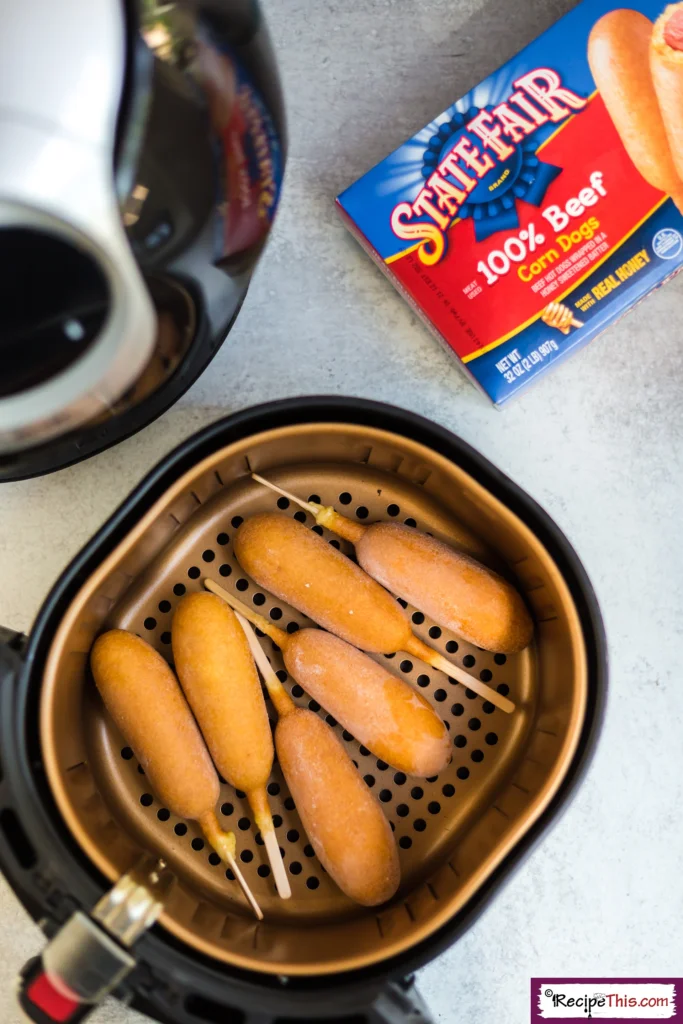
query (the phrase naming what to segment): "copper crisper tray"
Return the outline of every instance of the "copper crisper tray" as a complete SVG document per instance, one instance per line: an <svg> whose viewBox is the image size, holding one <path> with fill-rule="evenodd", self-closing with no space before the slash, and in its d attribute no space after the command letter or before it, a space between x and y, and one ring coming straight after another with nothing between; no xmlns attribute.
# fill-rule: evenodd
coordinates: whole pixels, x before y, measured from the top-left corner
<svg viewBox="0 0 683 1024"><path fill-rule="evenodd" d="M42 738L50 781L62 813L83 848L102 871L113 879L127 868L140 847L164 853L180 880L161 922L176 935L210 955L244 967L281 974L310 974L351 969L394 954L428 935L459 910L533 822L558 788L575 747L586 704L585 654L577 614L562 576L540 543L516 517L459 468L433 452L402 437L356 426L316 424L267 432L215 453L174 485L88 581L71 606L55 638L47 664L41 712ZM537 620L536 644L518 656L495 655L466 644L408 606L417 633L449 657L511 697L519 709L509 717L434 670L397 653L386 664L419 688L441 715L453 739L453 763L435 779L412 779L378 761L285 675L280 655L268 638L261 641L296 702L326 717L382 803L399 842L402 876L400 891L387 907L369 910L356 906L339 892L314 856L277 763L269 784L270 800L294 896L286 903L277 897L267 860L244 796L223 784L221 798L222 823L236 832L241 866L267 916L259 926L194 825L177 819L151 793L134 756L106 716L87 674L87 653L97 632L115 625L138 633L171 660L170 633L173 610L183 593L199 589L208 575L285 628L308 623L304 617L256 586L235 562L231 539L240 521L253 513L277 508L314 526L312 518L250 480L251 468L303 497L333 505L364 522L386 519L414 524L518 578ZM352 548L324 530L323 537L352 554Z"/></svg>

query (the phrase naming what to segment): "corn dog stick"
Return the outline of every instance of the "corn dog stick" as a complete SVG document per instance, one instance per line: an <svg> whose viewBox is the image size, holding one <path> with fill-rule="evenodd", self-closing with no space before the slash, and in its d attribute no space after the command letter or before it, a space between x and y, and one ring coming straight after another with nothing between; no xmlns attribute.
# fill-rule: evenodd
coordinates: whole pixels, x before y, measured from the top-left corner
<svg viewBox="0 0 683 1024"><path fill-rule="evenodd" d="M226 833L221 829L215 812L208 812L198 820L210 844L224 861L228 863L236 878L243 892L247 898L258 920L263 920L263 914L240 869L235 858L236 842L234 833L230 832Z"/></svg>
<svg viewBox="0 0 683 1024"><path fill-rule="evenodd" d="M513 702L453 663L425 644L417 637L411 635L404 648L407 652L446 674L450 678L472 690L485 700L507 713L511 713L515 708ZM227 602L235 611L240 613L257 628L270 637L284 651L290 641L289 634L275 626L218 584L208 578L203 581L206 588Z"/></svg>
<svg viewBox="0 0 683 1024"><path fill-rule="evenodd" d="M206 593L194 593L184 597L177 606L172 623L172 646L175 666L181 685L220 773L232 786L245 792L268 854L279 895L285 900L292 895L276 838L266 788L272 769L274 753L272 735L260 681L244 634L231 609L216 596Z"/></svg>
<svg viewBox="0 0 683 1024"><path fill-rule="evenodd" d="M678 175L683 178L683 6L678 3L669 5L655 23L650 46L650 64L655 88L672 156Z"/></svg>
<svg viewBox="0 0 683 1024"><path fill-rule="evenodd" d="M609 12L598 20L591 31L588 44L588 60L593 77L616 129L629 156L638 171L652 186L670 195L679 209L683 209L683 183L674 162L650 67L650 48L653 26L646 16L631 9L617 9ZM664 81L659 80L660 99L668 93Z"/></svg>
<svg viewBox="0 0 683 1024"><path fill-rule="evenodd" d="M305 501L288 491L275 484L256 473L251 473L252 479L273 491L287 498L296 504L316 517L324 507L315 503Z"/></svg>
<svg viewBox="0 0 683 1024"><path fill-rule="evenodd" d="M523 599L509 582L471 557L456 551L446 544L420 531L400 524L379 522L364 526L336 512L334 508L309 502L298 502L315 516L317 522L354 544L359 565L374 579L393 594L397 595L430 616L441 626L454 632L479 647L497 652L512 653L522 650L532 640L533 624ZM259 476L258 480L277 492L281 490ZM570 319L572 311L567 307L561 307Z"/></svg>
<svg viewBox="0 0 683 1024"><path fill-rule="evenodd" d="M198 728L171 668L158 652L139 637L122 630L112 630L98 637L91 652L91 666L97 687L113 720L139 758L152 787L167 807L180 817L197 820L211 845L223 860L228 863L258 919L262 919L263 915L235 861L235 834L221 830L215 811L220 792L218 777Z"/></svg>

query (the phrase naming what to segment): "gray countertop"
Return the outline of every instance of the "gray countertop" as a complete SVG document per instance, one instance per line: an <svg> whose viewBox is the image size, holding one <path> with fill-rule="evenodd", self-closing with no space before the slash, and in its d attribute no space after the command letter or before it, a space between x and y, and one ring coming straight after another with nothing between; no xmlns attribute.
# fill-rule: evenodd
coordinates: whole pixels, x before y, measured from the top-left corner
<svg viewBox="0 0 683 1024"><path fill-rule="evenodd" d="M683 422L680 318L683 305L683 275L653 296L598 340L499 412L477 393L343 228L334 211L334 195L572 6L563 0L419 0L290 0L265 3L282 69L289 114L290 154L282 208L271 240L238 323L215 361L179 405L141 434L98 458L43 479L3 486L0 495L0 623L26 631L58 573L145 472L176 443L224 413L279 396L326 392L359 395L392 402L430 417L461 435L544 505L576 547L601 601L609 640L611 684L603 738L588 778L565 816L463 939L420 973L421 990L438 1021L491 1023L528 1020L530 976L631 977L680 975L683 908L683 689L678 678L683 652ZM6 885L0 881L0 1020L17 1021L11 990L15 973L41 940ZM120 1024L143 1019L110 1001L93 1019Z"/></svg>

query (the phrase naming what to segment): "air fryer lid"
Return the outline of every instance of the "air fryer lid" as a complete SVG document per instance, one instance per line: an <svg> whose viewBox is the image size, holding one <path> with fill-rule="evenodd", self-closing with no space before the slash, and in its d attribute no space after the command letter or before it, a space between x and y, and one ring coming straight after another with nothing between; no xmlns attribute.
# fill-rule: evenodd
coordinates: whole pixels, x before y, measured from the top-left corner
<svg viewBox="0 0 683 1024"><path fill-rule="evenodd" d="M515 513L463 469L423 444L376 427L338 422L314 422L269 429L216 451L175 481L84 582L61 619L47 658L40 707L41 742L49 785L66 824L89 859L112 881L130 867L143 848L164 854L179 880L160 922L176 938L210 957L254 972L305 977L371 967L407 951L436 932L469 904L552 801L569 771L586 717L587 673L586 649L577 607L564 576L544 545ZM289 902L279 901L244 796L223 785L221 804L224 825L235 828L243 869L266 914L258 925L193 826L174 818L150 792L136 760L103 711L87 672L88 653L96 634L115 625L138 632L169 658L170 623L176 602L209 575L286 626L306 623L302 616L258 588L239 568L232 553L232 535L243 517L278 506L287 514L301 514L250 480L249 471L258 471L298 494L340 506L363 521L386 519L412 522L508 573L526 594L537 624L534 645L522 654L505 658L470 647L409 608L419 633L461 665L509 691L519 710L507 717L435 671L397 654L388 664L420 689L443 717L453 739L453 763L434 780L411 779L393 771L330 721L384 806L399 842L403 883L394 901L372 910L352 905L333 885L313 856L277 764L268 788L294 896ZM290 678L285 682L296 702L326 715ZM275 668L284 671L278 651L262 640Z"/></svg>

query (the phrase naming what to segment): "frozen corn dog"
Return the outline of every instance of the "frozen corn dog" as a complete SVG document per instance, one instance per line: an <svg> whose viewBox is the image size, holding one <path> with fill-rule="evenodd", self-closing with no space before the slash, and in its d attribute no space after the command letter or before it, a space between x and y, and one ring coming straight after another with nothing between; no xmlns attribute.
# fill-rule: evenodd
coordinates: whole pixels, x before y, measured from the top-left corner
<svg viewBox="0 0 683 1024"><path fill-rule="evenodd" d="M274 752L272 736L261 685L246 637L231 608L218 598L208 593L194 593L183 598L176 609L172 624L172 647L176 671L184 692L201 730L215 764L221 774L232 786L245 792L264 842L279 894L283 898L289 898L291 891L276 837L266 789L273 763Z"/></svg>
<svg viewBox="0 0 683 1024"><path fill-rule="evenodd" d="M650 46L650 64L656 93L672 157L678 176L683 179L683 3L669 4L655 23Z"/></svg>
<svg viewBox="0 0 683 1024"><path fill-rule="evenodd" d="M678 207L683 208L683 185L673 158L660 106L662 94L665 90L664 68L659 78L657 93L653 79L654 65L660 63L660 55L653 59L653 71L650 66L650 53L653 25L645 15L630 9L618 9L607 13L593 26L588 43L588 59L593 77L624 146L636 168L649 184L671 195Z"/></svg>
<svg viewBox="0 0 683 1024"><path fill-rule="evenodd" d="M396 844L389 824L379 804L361 778L340 742L329 727L313 712L296 707L277 678L247 621L240 617L253 654L279 716L275 737L277 756L303 825L319 860L342 891L352 899L365 906L374 906L385 902L393 896L399 886L400 872Z"/></svg>
<svg viewBox="0 0 683 1024"><path fill-rule="evenodd" d="M340 723L377 757L409 775L427 777L438 774L451 760L449 735L442 721L429 703L409 685L369 657L338 637L319 629L302 629L292 634L283 631L210 580L205 580L206 587L221 597L275 642L282 651L285 665L290 675Z"/></svg>
<svg viewBox="0 0 683 1024"><path fill-rule="evenodd" d="M239 563L258 583L352 645L373 653L392 653L403 650L433 666L505 711L515 710L512 702L432 649L412 633L409 621L390 594L357 565L299 522L281 514L263 512L247 520L238 528L234 540L234 550Z"/></svg>
<svg viewBox="0 0 683 1024"><path fill-rule="evenodd" d="M367 573L389 590L430 616L434 621L481 648L498 652L511 653L524 649L532 639L533 625L524 601L512 585L471 557L456 551L444 543L410 527L395 523L377 523L365 526L337 513L333 508L303 501L277 487L254 473L253 478L300 504L316 517L316 521L355 545L358 562Z"/></svg>
<svg viewBox="0 0 683 1024"><path fill-rule="evenodd" d="M147 642L124 630L113 630L100 636L94 644L90 659L94 678L107 710L138 758L152 787L166 806L179 817L197 820L213 848L228 863L258 918L263 916L240 871L235 858L235 834L221 830L215 811L220 792L219 780L201 735L174 675L166 661Z"/></svg>

